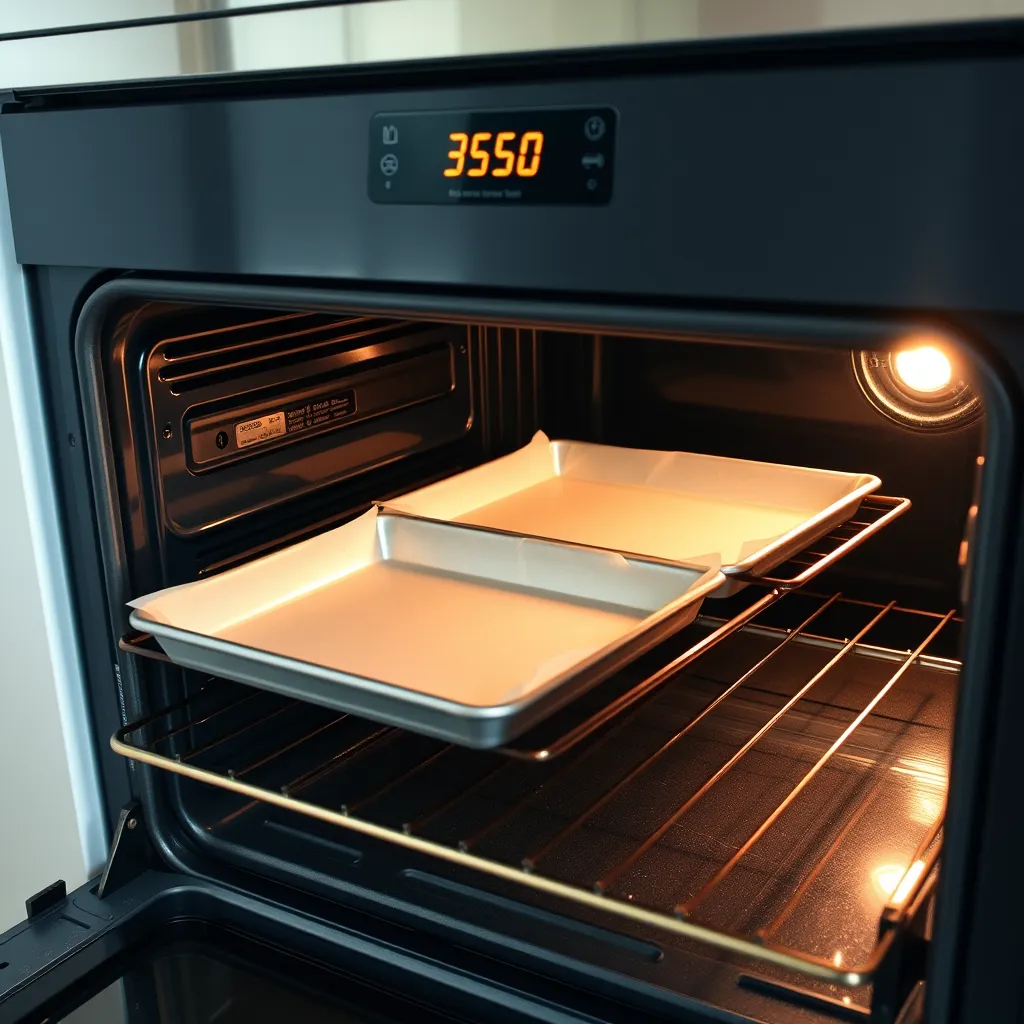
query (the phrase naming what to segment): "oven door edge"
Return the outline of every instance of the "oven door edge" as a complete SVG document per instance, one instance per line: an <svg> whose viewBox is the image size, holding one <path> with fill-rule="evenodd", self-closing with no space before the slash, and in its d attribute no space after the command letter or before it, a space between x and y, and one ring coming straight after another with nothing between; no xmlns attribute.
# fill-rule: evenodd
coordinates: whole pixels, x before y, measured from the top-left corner
<svg viewBox="0 0 1024 1024"><path fill-rule="evenodd" d="M610 1001L603 995L551 981L425 933L413 934L380 918L348 910L334 918L323 902L288 891L286 904L207 881L148 868L100 900L98 878L64 896L63 885L32 917L0 937L0 1021L30 1023L57 1020L136 967L148 965L148 958L186 926L209 928L212 935L230 934L303 962L337 984L340 977L455 1019L558 1024L602 1021L619 1024L635 1019L636 1010ZM743 1024L738 1017L702 1006L673 1005L673 1020ZM159 1021L155 991L151 1005L139 1004L137 981L125 1020Z"/></svg>

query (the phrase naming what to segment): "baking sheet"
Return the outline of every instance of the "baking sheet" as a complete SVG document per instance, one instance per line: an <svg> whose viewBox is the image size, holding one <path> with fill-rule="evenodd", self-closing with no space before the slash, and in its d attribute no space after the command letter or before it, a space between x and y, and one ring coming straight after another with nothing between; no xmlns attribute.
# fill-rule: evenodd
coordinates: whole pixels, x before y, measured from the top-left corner
<svg viewBox="0 0 1024 1024"><path fill-rule="evenodd" d="M704 597L724 580L717 567L680 566L592 549L374 511L344 526L213 578L158 592L131 602L133 627L150 632L176 663L470 746L489 747L507 742L693 619Z"/></svg>
<svg viewBox="0 0 1024 1024"><path fill-rule="evenodd" d="M638 450L571 441L551 441L540 431L528 445L507 456L387 502L387 508L435 520L462 523L686 563L720 564L726 576L744 573L764 574L853 515L862 499L881 485L877 477L678 452ZM725 586L714 596L725 596L737 588Z"/></svg>

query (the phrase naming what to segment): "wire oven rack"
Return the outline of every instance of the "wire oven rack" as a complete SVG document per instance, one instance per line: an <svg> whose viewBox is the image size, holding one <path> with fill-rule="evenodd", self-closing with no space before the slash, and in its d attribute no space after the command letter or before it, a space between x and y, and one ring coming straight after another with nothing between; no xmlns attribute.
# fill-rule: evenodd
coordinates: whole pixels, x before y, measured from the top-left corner
<svg viewBox="0 0 1024 1024"><path fill-rule="evenodd" d="M602 687L500 750L507 756L524 760L545 761L563 754L660 688L670 679L729 635L749 623L783 596L813 580L907 511L911 504L907 498L867 495L850 519L836 527L778 567L776 576L737 574L730 577L733 581L770 589L760 597L732 614L709 635L699 639L671 660L624 691L607 697L608 687ZM170 660L150 634L134 632L121 637L118 645L122 651L145 658L166 662ZM651 659L640 659L645 664Z"/></svg>
<svg viewBox="0 0 1024 1024"><path fill-rule="evenodd" d="M902 679L925 670L955 680L958 662L944 654L946 634L959 623L952 611L940 614L801 592L792 599L806 611L793 625L783 625L778 600L814 577L907 508L904 500L876 497L866 500L855 518L799 557L795 573L767 581L767 594L754 587L729 603L724 622L705 615L686 632L649 654L621 681L618 695L597 694L598 711L573 708L577 721L542 724L554 738L496 752L474 752L219 680L210 681L186 699L119 730L110 743L118 754L245 797L234 817L263 802L607 913L833 985L854 989L876 981L905 933L929 902L941 849L943 787L939 803L910 856L891 871L874 946L859 962L850 964L778 941L830 864L838 862L881 792L881 781L835 820L828 847L815 860L800 865L787 896L750 930L725 927L703 912L755 858L761 844L800 811L816 781L841 764L882 763L885 753L864 757L862 736L890 704ZM684 898L655 904L632 898L629 878L697 815L690 813L741 774L775 737L787 743L794 716L809 706L828 709L832 724L795 759L801 767L763 814L730 843L728 855L705 869L698 886ZM786 686L753 728L731 740L731 750L684 792L675 786L670 811L632 834L629 846L590 873L586 858L575 857L572 880L565 879L563 852L614 808L638 796L647 780L692 746L706 724L740 706L745 694L765 697L757 685L798 650L816 649L818 661L799 679L784 671ZM720 642L734 633L761 655L717 684L713 698L671 720L657 707L658 722L671 728L570 811L511 857L486 852L550 797L562 794L572 773L598 776L612 752L634 749L638 721L672 686L705 666L712 652L729 662L731 645ZM854 659L868 659L885 673L862 699L834 704L827 691ZM546 773L494 813L466 817L462 810L517 769ZM916 646L896 648L885 635L895 619L919 624ZM448 763L467 757L476 759L468 772L461 760L455 791L425 784ZM860 615L857 629L825 629L840 612ZM125 650L156 657L142 636L124 640ZM296 714L313 715L301 727L281 732L277 724ZM324 783L342 777L342 787L323 799ZM397 800L401 812L384 813Z"/></svg>

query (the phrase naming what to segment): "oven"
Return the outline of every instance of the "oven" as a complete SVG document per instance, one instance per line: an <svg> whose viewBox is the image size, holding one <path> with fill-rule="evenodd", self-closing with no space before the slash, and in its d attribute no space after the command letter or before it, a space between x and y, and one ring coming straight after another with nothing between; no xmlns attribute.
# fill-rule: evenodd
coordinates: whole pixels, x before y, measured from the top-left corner
<svg viewBox="0 0 1024 1024"><path fill-rule="evenodd" d="M307 1019L873 1022L1015 1021L1022 1002L1012 932L1024 909L1015 849L1021 715L1020 385L1024 370L1019 278L1021 27L1000 23L639 46L17 89L4 97L0 127L12 239L30 330L17 340L35 366L73 616L53 627L75 635L110 851L103 873L72 893L60 882L28 899L28 920L0 938L1 1019L69 1020L105 1004L130 1021L242 1019L299 1011ZM702 605L698 616L520 733L484 750L176 663L129 615L128 602L166 587L208 580L332 531L375 506L516 451L541 429L552 438L871 474L883 482L851 515ZM508 181L468 180L464 162L499 167L501 133L511 136ZM540 138L558 173L542 177Z"/></svg>

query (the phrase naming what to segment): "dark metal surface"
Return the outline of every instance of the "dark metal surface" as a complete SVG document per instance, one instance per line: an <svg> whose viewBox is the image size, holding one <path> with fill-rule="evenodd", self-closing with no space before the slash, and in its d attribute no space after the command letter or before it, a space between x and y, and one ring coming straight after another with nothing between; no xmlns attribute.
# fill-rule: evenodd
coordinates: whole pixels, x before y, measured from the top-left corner
<svg viewBox="0 0 1024 1024"><path fill-rule="evenodd" d="M601 1019L620 1024L636 1019L625 1011L562 983L541 980L436 938L420 940L381 920L353 912L333 917L325 905L279 890L263 899L178 875L147 871L101 901L94 893L95 880L70 894L64 902L36 920L0 935L0 949L6 965L0 975L0 1020L28 1024L60 1018L93 992L120 975L141 957L183 936L198 935L231 948L231 935L264 946L279 966L289 961L293 981L302 981L307 991L321 985L336 997L366 984L379 990L368 1006L384 1013L403 999L407 1005L391 1019L437 1020L436 1013L467 1021L489 1020L501 1024L529 1021L563 1024ZM130 1020L148 1024L165 1018L178 1024L189 992L180 975L165 978L162 993L150 992L151 1000L129 1001ZM45 964L46 971L38 981L28 984L34 970ZM162 1018L157 1013L175 1006L181 1015Z"/></svg>
<svg viewBox="0 0 1024 1024"><path fill-rule="evenodd" d="M1013 257L1024 223L1016 198L1024 160L1016 97L1024 90L1024 60L971 56L939 63L906 59L821 67L779 56L773 70L724 69L689 74L683 57L672 75L611 78L612 63L584 79L379 92L325 93L281 99L214 100L4 113L0 121L18 257L25 264L105 266L169 272L260 275L613 296L660 296L680 300L806 303L914 310L931 307L1021 310ZM367 125L376 111L590 105L614 105L620 116L615 202L601 210L560 208L498 209L374 205L366 195ZM678 130L665 130L663 110L671 108Z"/></svg>

